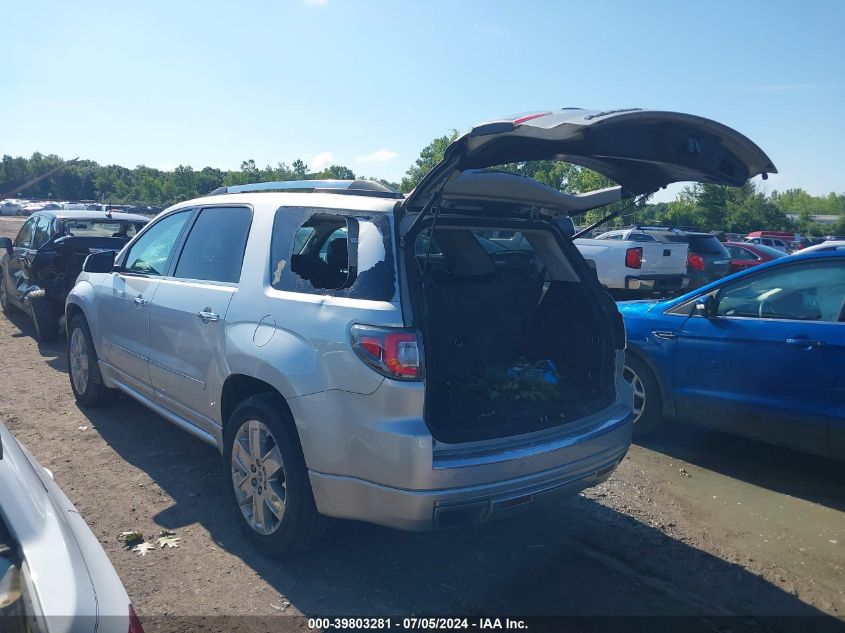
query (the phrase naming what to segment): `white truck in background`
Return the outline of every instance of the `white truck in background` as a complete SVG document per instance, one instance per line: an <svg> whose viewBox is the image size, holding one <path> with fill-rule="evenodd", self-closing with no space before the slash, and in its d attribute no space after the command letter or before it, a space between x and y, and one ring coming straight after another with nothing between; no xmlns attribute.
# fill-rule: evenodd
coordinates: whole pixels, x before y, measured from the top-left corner
<svg viewBox="0 0 845 633"><path fill-rule="evenodd" d="M617 298L649 297L683 291L688 286L687 268L688 244L682 231L658 227L637 227L608 231L592 239L580 238L573 241L590 266L595 268L600 283Z"/></svg>

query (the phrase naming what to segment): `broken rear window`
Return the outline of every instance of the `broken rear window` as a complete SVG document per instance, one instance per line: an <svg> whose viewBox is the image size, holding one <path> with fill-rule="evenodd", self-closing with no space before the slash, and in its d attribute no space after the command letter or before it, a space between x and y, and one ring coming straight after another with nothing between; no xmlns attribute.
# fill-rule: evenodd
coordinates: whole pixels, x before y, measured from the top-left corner
<svg viewBox="0 0 845 633"><path fill-rule="evenodd" d="M276 212L272 237L270 281L274 289L371 300L391 301L395 294L395 269L389 219L386 215L324 209L283 208Z"/></svg>

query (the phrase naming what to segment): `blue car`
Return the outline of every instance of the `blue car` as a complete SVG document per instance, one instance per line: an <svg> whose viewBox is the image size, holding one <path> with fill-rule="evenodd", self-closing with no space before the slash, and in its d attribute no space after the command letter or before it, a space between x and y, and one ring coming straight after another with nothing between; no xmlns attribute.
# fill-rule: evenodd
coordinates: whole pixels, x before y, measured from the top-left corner
<svg viewBox="0 0 845 633"><path fill-rule="evenodd" d="M635 393L635 436L653 431L665 416L686 420L719 430L830 457L845 459L845 251L832 251L793 255L732 275L672 300L619 302L626 326L628 343L625 374Z"/></svg>

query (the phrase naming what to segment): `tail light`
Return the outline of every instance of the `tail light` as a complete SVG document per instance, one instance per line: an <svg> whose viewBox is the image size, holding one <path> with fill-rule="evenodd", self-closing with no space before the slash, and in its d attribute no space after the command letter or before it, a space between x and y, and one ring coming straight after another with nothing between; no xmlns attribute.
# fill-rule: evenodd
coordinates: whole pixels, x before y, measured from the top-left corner
<svg viewBox="0 0 845 633"><path fill-rule="evenodd" d="M703 257L701 255L694 253L688 253L687 261L689 266L697 270L701 271L705 271L705 265Z"/></svg>
<svg viewBox="0 0 845 633"><path fill-rule="evenodd" d="M626 267L636 269L640 269L642 265L643 247L634 247L632 248L628 248L626 252L625 263Z"/></svg>
<svg viewBox="0 0 845 633"><path fill-rule="evenodd" d="M423 379L422 345L417 331L355 324L350 331L352 347L362 361L377 372L387 377L399 380L414 381Z"/></svg>
<svg viewBox="0 0 845 633"><path fill-rule="evenodd" d="M129 608L129 624L128 633L144 633L144 631L140 621L134 610L133 606L130 603Z"/></svg>

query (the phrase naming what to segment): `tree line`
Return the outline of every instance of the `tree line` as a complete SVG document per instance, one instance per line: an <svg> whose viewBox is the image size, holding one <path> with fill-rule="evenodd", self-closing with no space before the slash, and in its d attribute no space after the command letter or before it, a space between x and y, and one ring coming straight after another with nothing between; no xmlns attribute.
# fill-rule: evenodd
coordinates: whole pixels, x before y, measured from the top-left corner
<svg viewBox="0 0 845 633"><path fill-rule="evenodd" d="M340 165L333 165L321 170L313 171L303 160L296 160L290 165L279 163L275 166L258 167L254 160L243 161L239 170L227 170L211 167L195 170L190 166L180 165L171 172L141 165L133 169L117 165L101 165L91 160L79 160L21 192L20 198L104 202L167 206L176 202L208 194L218 187L258 182L310 179L354 179L358 177L350 168ZM63 159L54 154L46 155L36 152L29 158L4 155L0 164L0 195L62 164ZM382 179L366 177L397 189L400 185Z"/></svg>
<svg viewBox="0 0 845 633"><path fill-rule="evenodd" d="M333 165L321 170L311 170L303 160L260 167L251 159L242 162L239 170L224 170L208 166L197 170L182 164L170 172L141 165L133 169L116 165L102 165L90 160L79 160L20 193L25 198L64 200L89 200L162 206L207 194L218 187L256 182L308 179L371 179L406 193L415 187L426 173L442 159L444 150L459 134L453 131L434 139L424 148L399 183L357 175L347 166ZM616 226L635 224L654 224L743 233L757 229L780 230L797 230L806 235L845 234L845 193L831 193L825 196L814 196L801 189L765 192L751 180L741 187L696 184L686 187L672 202L644 202L633 207L624 201L608 208L588 212L578 223L588 226L615 208L627 207L625 212L609 224ZM577 193L613 185L610 180L591 170L560 161L530 161L501 166L503 170L528 177L566 193ZM36 152L29 158L4 155L0 164L0 195L62 163L61 157ZM832 225L813 222L812 215L839 215L839 221ZM790 220L786 213L798 214L797 222Z"/></svg>

